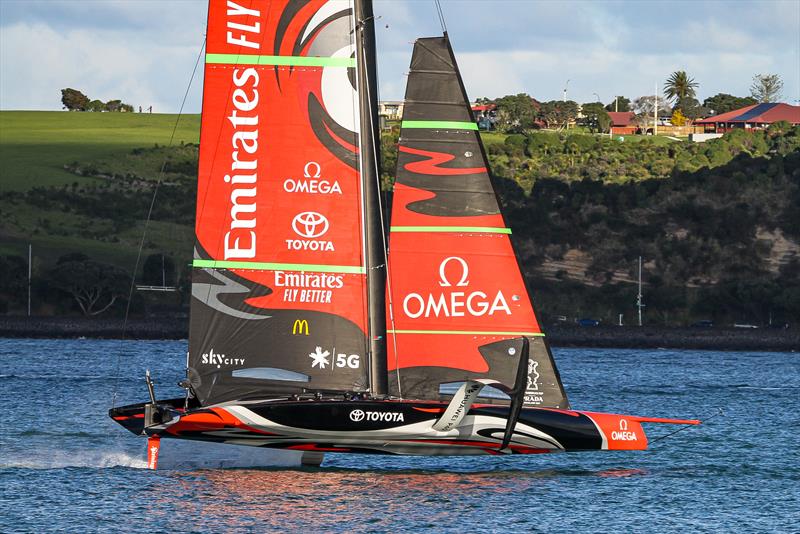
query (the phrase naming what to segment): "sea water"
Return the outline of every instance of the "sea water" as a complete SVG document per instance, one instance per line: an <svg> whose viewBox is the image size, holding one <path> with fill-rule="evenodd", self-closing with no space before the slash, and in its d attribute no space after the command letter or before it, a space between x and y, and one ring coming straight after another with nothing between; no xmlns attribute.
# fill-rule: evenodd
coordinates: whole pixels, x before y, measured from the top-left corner
<svg viewBox="0 0 800 534"><path fill-rule="evenodd" d="M116 390L117 405L146 400L145 369L151 369L159 397L179 396L186 341L50 340L0 340L0 389L3 403L0 424L0 532L170 532L436 531L443 532L799 532L800 523L800 354L661 350L562 349L554 350L567 393L574 408L651 416L706 418L723 411L705 424L659 439L679 427L647 425L652 448L645 452L597 452L504 457L428 458L329 454L319 469L146 471L143 441L112 422L105 414Z"/></svg>

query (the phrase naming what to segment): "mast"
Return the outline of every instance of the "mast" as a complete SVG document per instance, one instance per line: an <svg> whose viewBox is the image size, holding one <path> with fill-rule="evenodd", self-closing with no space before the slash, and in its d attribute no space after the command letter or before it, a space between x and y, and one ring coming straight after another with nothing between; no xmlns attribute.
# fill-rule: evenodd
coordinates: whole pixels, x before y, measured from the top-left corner
<svg viewBox="0 0 800 534"><path fill-rule="evenodd" d="M356 38L356 55L358 59L357 78L357 89L361 111L360 118L359 158L363 196L365 259L367 290L369 361L369 374L371 393L375 395L385 395L387 390L386 331L385 308L386 261L379 196L378 178L379 156L375 148L379 146L378 120L376 96L377 92L374 21L372 0L355 0Z"/></svg>

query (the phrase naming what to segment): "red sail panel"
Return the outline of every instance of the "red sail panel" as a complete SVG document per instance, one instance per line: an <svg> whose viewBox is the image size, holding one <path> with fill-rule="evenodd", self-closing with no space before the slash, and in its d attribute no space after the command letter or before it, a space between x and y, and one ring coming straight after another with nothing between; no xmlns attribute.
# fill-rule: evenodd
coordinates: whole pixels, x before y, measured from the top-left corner
<svg viewBox="0 0 800 534"><path fill-rule="evenodd" d="M447 37L420 39L415 43L407 89L399 147L389 246L389 283L387 287L389 374L393 394L413 398L442 398L444 385L472 379L492 379L512 389L520 362L523 336L531 341L525 404L564 407L568 404L537 319L488 172L485 156Z"/></svg>
<svg viewBox="0 0 800 534"><path fill-rule="evenodd" d="M394 322L392 330L398 333L394 342L399 358L397 362L389 362L390 368L426 366L449 367L479 373L488 372L488 363L476 348L488 342L527 336L535 337L541 333L525 289L508 236L503 234L438 231L403 232L391 234L391 292ZM403 202L402 198L395 198L394 203Z"/></svg>
<svg viewBox="0 0 800 534"><path fill-rule="evenodd" d="M365 368L366 326L361 177L358 168L358 97L355 87L356 67L352 3L346 0L211 0L209 13L199 172L190 349L190 378L202 402L209 403L299 389L363 390L368 387Z"/></svg>

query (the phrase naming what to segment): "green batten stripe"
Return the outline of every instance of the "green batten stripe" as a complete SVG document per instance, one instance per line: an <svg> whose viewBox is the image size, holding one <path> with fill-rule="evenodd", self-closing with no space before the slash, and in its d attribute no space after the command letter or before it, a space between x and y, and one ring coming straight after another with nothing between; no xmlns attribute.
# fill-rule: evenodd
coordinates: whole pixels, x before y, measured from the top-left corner
<svg viewBox="0 0 800 534"><path fill-rule="evenodd" d="M440 334L447 335L451 334L458 335L480 335L503 336L518 336L541 337L545 337L545 334L540 332L508 332L486 331L458 331L436 330L387 330L387 333L398 334Z"/></svg>
<svg viewBox="0 0 800 534"><path fill-rule="evenodd" d="M322 265L302 264L276 263L260 262L236 261L221 261L196 259L192 263L193 267L200 268L237 269L277 271L275 270L290 271L327 272L335 273L356 274L365 274L365 267L355 266Z"/></svg>
<svg viewBox="0 0 800 534"><path fill-rule="evenodd" d="M401 128L410 128L447 129L478 130L478 125L472 122L450 121L421 121L410 120L401 122Z"/></svg>
<svg viewBox="0 0 800 534"><path fill-rule="evenodd" d="M284 66L338 67L355 67L356 63L355 58L345 57L322 57L288 56L252 55L238 54L206 54L206 64L259 65Z"/></svg>
<svg viewBox="0 0 800 534"><path fill-rule="evenodd" d="M507 228L495 227L459 226L390 226L390 232L457 232L480 233L512 234L511 229Z"/></svg>

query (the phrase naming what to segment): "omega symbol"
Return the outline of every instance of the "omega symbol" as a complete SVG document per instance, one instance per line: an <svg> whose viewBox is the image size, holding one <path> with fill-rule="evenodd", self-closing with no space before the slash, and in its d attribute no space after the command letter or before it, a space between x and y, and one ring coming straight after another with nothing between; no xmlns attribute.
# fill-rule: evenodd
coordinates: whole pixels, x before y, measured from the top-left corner
<svg viewBox="0 0 800 534"><path fill-rule="evenodd" d="M304 177L309 178L319 178L321 173L321 166L317 162L309 161L304 167ZM314 170L313 175L311 170Z"/></svg>
<svg viewBox="0 0 800 534"><path fill-rule="evenodd" d="M459 287L468 286L469 282L468 280L469 268L467 262L463 259L459 257L447 257L441 263L439 269L440 280L439 285L442 287L451 287L452 285L446 276L445 271L448 263L454 260L460 264L462 272L460 280L455 285Z"/></svg>

